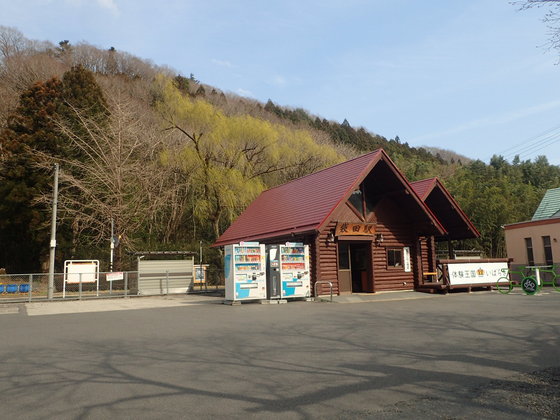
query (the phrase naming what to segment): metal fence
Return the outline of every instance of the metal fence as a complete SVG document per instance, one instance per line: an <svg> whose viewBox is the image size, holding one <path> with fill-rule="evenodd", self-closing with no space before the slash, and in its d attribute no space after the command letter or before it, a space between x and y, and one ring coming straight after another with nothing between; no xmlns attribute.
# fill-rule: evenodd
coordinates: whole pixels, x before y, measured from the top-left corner
<svg viewBox="0 0 560 420"><path fill-rule="evenodd" d="M92 282L90 276L77 275L72 278L66 277L64 273L55 273L53 280L52 300L75 300L99 298L120 298L142 294L138 286L138 272L133 271L118 273L99 273L98 279ZM49 273L36 273L34 274L10 274L0 275L0 303L15 302L47 301L49 297ZM186 293L197 293L220 292L224 290L224 280L223 271L208 269L206 273L205 279L190 279L185 281ZM173 290L169 288L168 276L162 275L160 281L160 288L155 291L151 290L149 295L164 295L173 294Z"/></svg>

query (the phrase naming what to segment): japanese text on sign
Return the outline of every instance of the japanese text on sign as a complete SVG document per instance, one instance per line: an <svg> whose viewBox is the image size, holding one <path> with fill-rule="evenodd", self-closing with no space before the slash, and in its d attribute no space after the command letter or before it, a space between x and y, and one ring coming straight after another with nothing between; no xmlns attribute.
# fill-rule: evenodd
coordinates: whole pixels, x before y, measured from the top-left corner
<svg viewBox="0 0 560 420"><path fill-rule="evenodd" d="M374 235L375 231L375 224L371 223L358 223L338 222L336 228L335 232L336 236L345 235L349 235L353 236L360 235Z"/></svg>
<svg viewBox="0 0 560 420"><path fill-rule="evenodd" d="M507 262L499 262L495 263L474 263L448 264L449 281L451 285L466 284L475 284L494 283L507 272L508 267Z"/></svg>

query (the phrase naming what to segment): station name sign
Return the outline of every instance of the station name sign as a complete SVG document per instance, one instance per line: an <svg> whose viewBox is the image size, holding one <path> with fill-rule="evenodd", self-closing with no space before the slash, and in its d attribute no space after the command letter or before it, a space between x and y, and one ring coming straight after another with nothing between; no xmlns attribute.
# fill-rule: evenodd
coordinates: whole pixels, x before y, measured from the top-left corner
<svg viewBox="0 0 560 420"><path fill-rule="evenodd" d="M375 223L356 223L342 222L338 222L336 227L335 234L337 236L371 236L375 234Z"/></svg>

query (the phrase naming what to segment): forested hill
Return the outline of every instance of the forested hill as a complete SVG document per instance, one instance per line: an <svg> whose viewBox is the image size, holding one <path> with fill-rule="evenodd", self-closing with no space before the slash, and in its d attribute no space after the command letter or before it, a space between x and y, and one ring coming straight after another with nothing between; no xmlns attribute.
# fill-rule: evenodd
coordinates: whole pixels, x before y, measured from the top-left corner
<svg viewBox="0 0 560 420"><path fill-rule="evenodd" d="M237 96L200 82L192 73L188 76L112 48L100 49L88 44L62 41L57 45L28 39L17 30L0 26L0 266L11 272L33 272L45 269L48 253L54 163L60 166L59 222L57 240L57 269L68 258L95 258L103 261L102 269L107 269L111 219L118 239L116 268L127 268L127 251L144 250L198 249L199 240L207 247L261 191L382 146L411 181L439 175L481 232L482 239L458 246L482 248L490 256L504 255L502 224L528 219L547 188L560 186L560 168L549 164L544 156L531 161L507 161L497 155L488 164L412 147L398 138L388 139L347 123L328 121L302 109L279 106L271 100L265 103ZM211 263L220 264L215 250L204 249Z"/></svg>

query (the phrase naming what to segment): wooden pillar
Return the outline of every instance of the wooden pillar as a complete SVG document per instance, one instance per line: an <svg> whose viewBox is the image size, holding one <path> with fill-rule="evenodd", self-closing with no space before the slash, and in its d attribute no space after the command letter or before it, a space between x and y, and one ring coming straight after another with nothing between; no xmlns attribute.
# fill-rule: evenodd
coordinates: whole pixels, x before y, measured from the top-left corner
<svg viewBox="0 0 560 420"><path fill-rule="evenodd" d="M435 236L431 235L428 240L428 246L430 271L432 272L436 271L436 251L435 240Z"/></svg>
<svg viewBox="0 0 560 420"><path fill-rule="evenodd" d="M311 281L311 285L313 292L314 296L315 284L316 282L321 280L320 261L320 243L319 245L320 238L320 234L321 233L317 232L314 237L313 248L314 265L313 269L313 273Z"/></svg>

